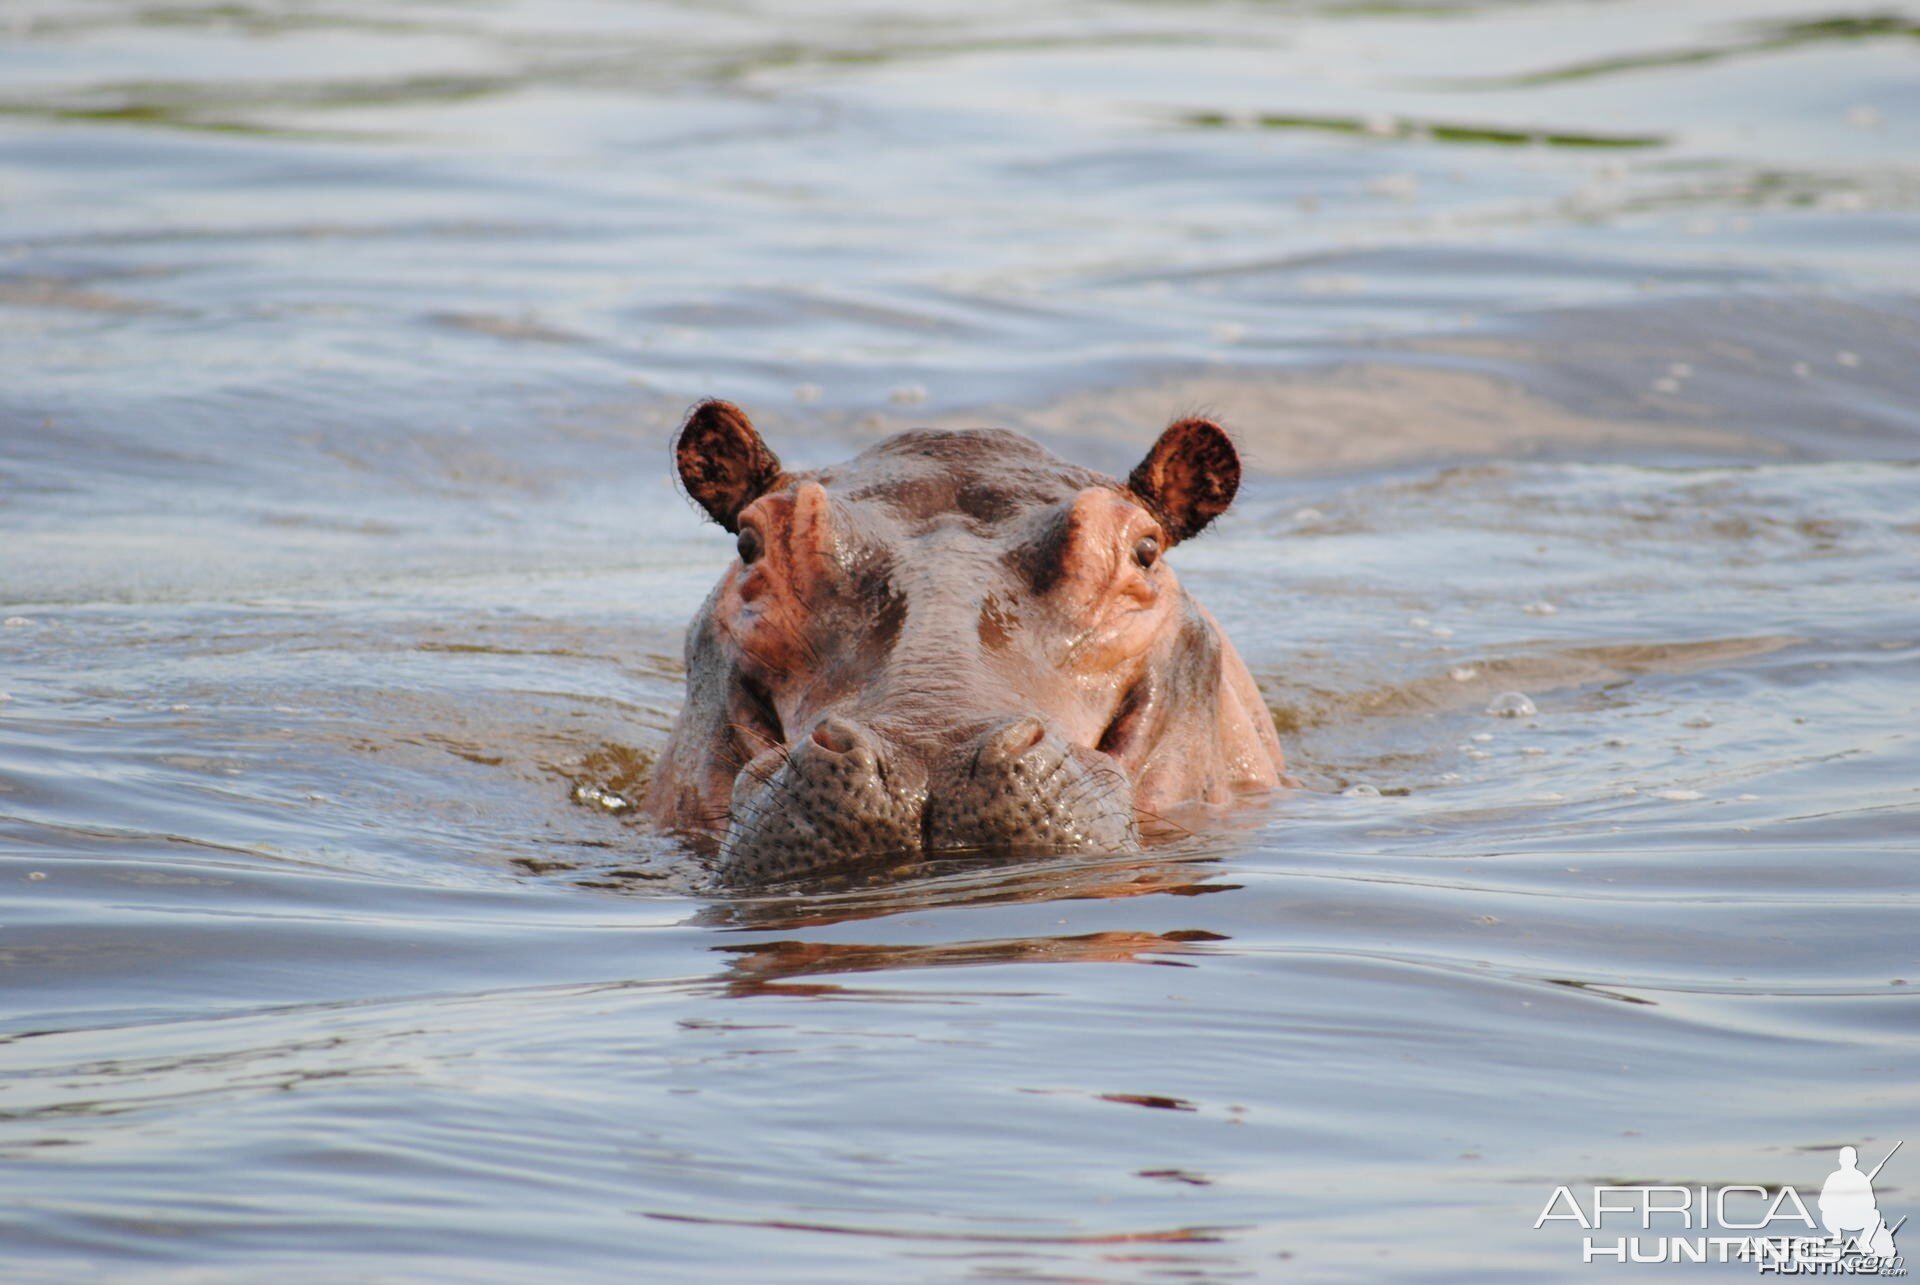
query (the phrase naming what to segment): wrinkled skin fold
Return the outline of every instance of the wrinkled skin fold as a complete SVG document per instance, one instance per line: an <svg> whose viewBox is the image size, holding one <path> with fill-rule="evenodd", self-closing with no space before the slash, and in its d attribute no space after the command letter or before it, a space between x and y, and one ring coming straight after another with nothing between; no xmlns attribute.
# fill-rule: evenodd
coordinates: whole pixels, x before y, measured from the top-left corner
<svg viewBox="0 0 1920 1285"><path fill-rule="evenodd" d="M661 824L717 848L722 881L746 885L828 871L866 860L974 851L1107 852L1138 848L1141 821L1188 802L1223 804L1282 783L1282 751L1251 676L1212 618L1185 592L1163 554L1226 510L1239 484L1239 457L1219 426L1199 418L1173 423L1125 481L1060 461L1026 438L1003 430L907 431L827 470L788 473L737 406L712 400L695 407L675 439L676 468L690 496L736 538L736 557L695 617L687 636L687 698L651 781L646 808Z"/></svg>

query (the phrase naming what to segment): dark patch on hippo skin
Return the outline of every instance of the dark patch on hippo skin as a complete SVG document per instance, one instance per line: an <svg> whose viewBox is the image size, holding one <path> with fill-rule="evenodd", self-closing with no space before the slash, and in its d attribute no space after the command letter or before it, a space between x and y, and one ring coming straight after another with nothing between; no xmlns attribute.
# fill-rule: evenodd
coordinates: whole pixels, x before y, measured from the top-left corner
<svg viewBox="0 0 1920 1285"><path fill-rule="evenodd" d="M976 481L956 488L954 496L954 507L978 529L990 529L1008 520L1018 512L1019 498L1017 493L997 483L983 484Z"/></svg>
<svg viewBox="0 0 1920 1285"><path fill-rule="evenodd" d="M1224 430L1211 420L1184 419L1169 426L1127 480L1128 488L1162 524L1173 543L1192 538L1229 507L1239 487L1241 469L1238 453Z"/></svg>
<svg viewBox="0 0 1920 1285"><path fill-rule="evenodd" d="M731 403L715 399L696 404L677 433L674 442L675 468L686 491L714 520L731 533L737 533L740 511L774 487L782 477L782 463L760 437L743 411Z"/></svg>
<svg viewBox="0 0 1920 1285"><path fill-rule="evenodd" d="M1161 685L1150 669L1126 691L1096 749L1110 755L1121 755L1139 738L1150 712L1161 705L1157 695Z"/></svg>
<svg viewBox="0 0 1920 1285"><path fill-rule="evenodd" d="M835 504L835 536L843 578L833 593L814 603L810 643L815 660L826 668L818 677L824 689L859 689L883 668L894 649L907 619L908 599L894 580L896 565L882 538L866 528L857 514Z"/></svg>
<svg viewBox="0 0 1920 1285"><path fill-rule="evenodd" d="M784 746L785 737L775 702L763 684L752 676L742 674L734 685L734 698L729 707L728 731L735 763L748 765L743 771L752 771L754 762L769 751Z"/></svg>
<svg viewBox="0 0 1920 1285"><path fill-rule="evenodd" d="M1017 618L1006 608L997 595L989 594L983 602L979 617L978 635L983 646L990 651L1000 651L1007 647L1018 624Z"/></svg>
<svg viewBox="0 0 1920 1285"><path fill-rule="evenodd" d="M1062 507L1046 515L1037 535L1016 545L1008 554L1008 560L1037 597L1043 597L1052 591L1064 576L1074 534L1074 516L1071 507Z"/></svg>
<svg viewBox="0 0 1920 1285"><path fill-rule="evenodd" d="M817 473L815 478L832 489L837 483L848 500L882 506L915 534L932 524L956 521L983 534L1030 507L1059 504L1089 486L1113 486L1112 478L1060 460L1021 435L1002 429L947 430L915 429L876 444L844 464Z"/></svg>
<svg viewBox="0 0 1920 1285"><path fill-rule="evenodd" d="M860 650L863 664L869 671L883 662L894 649L907 615L907 598L882 575L874 586L863 594L864 600L876 604L866 619Z"/></svg>

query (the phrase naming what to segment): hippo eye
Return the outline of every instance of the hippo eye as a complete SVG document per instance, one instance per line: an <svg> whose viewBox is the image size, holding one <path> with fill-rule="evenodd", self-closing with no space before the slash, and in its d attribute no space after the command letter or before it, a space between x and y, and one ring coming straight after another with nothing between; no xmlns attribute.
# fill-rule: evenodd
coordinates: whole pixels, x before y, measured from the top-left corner
<svg viewBox="0 0 1920 1285"><path fill-rule="evenodd" d="M743 527L739 533L737 544L737 552L742 564L751 566L760 556L762 551L762 537L754 527Z"/></svg>
<svg viewBox="0 0 1920 1285"><path fill-rule="evenodd" d="M1133 548L1133 558L1140 567L1144 569L1152 567L1160 554L1160 544L1155 536L1146 536L1139 540Z"/></svg>

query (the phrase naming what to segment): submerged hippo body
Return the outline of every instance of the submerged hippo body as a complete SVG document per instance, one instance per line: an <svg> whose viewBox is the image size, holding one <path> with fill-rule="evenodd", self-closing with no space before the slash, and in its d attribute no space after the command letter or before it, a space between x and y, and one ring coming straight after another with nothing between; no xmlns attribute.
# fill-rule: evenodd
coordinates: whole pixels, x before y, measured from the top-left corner
<svg viewBox="0 0 1920 1285"><path fill-rule="evenodd" d="M998 430L904 432L831 469L786 473L738 407L714 400L695 407L674 443L686 491L738 540L738 555L698 613L687 636L687 698L648 789L647 808L664 825L718 843L721 878L735 884L796 876L867 859L974 850L1109 851L1138 847L1140 819L1186 802L1219 802L1279 784L1283 758L1270 719L1248 671L1210 616L1188 596L1161 555L1224 511L1238 486L1239 460L1224 432L1205 419L1175 422L1125 482L1063 462L1019 434Z"/></svg>

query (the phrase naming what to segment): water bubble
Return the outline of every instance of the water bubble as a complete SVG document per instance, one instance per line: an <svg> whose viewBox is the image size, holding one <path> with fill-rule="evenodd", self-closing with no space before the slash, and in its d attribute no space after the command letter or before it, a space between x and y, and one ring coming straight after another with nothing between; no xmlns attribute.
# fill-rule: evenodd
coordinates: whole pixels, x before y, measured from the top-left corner
<svg viewBox="0 0 1920 1285"><path fill-rule="evenodd" d="M1738 801L1749 802L1758 800L1759 796L1755 794L1743 792L1737 796Z"/></svg>
<svg viewBox="0 0 1920 1285"><path fill-rule="evenodd" d="M596 806L610 812L619 812L629 810L634 805L619 793L596 786L576 785L571 792L572 801L592 806Z"/></svg>
<svg viewBox="0 0 1920 1285"><path fill-rule="evenodd" d="M1425 630L1431 626L1431 622L1428 618L1421 616L1413 616L1408 619L1408 625L1413 628Z"/></svg>
<svg viewBox="0 0 1920 1285"><path fill-rule="evenodd" d="M1682 362L1674 362L1668 366L1668 375L1675 379L1683 379L1691 377L1693 370L1690 364Z"/></svg>
<svg viewBox="0 0 1920 1285"><path fill-rule="evenodd" d="M1482 743L1491 742L1494 738L1493 734L1488 732L1479 732L1472 735L1472 740Z"/></svg>
<svg viewBox="0 0 1920 1285"><path fill-rule="evenodd" d="M928 401L928 391L923 385L912 383L896 386L889 394L890 402L901 405L916 405Z"/></svg>
<svg viewBox="0 0 1920 1285"><path fill-rule="evenodd" d="M1380 797L1380 791L1376 786L1366 783L1357 783L1348 787L1342 791L1342 797Z"/></svg>
<svg viewBox="0 0 1920 1285"><path fill-rule="evenodd" d="M1792 364L1791 370L1796 376L1804 378L1810 376L1812 372L1811 364L1805 361L1797 361Z"/></svg>
<svg viewBox="0 0 1920 1285"><path fill-rule="evenodd" d="M1476 761L1483 761L1491 758L1493 756L1487 751L1476 749L1471 749L1467 751L1467 757Z"/></svg>
<svg viewBox="0 0 1920 1285"><path fill-rule="evenodd" d="M0 626L7 628L22 628L31 626L36 622L30 618L22 616L9 616L0 622Z"/></svg>
<svg viewBox="0 0 1920 1285"><path fill-rule="evenodd" d="M1478 676L1478 670L1470 666L1456 666L1449 671L1452 679L1457 682L1468 682Z"/></svg>
<svg viewBox="0 0 1920 1285"><path fill-rule="evenodd" d="M818 402L823 395L823 390L819 385L811 383L803 383L796 386L793 390L793 397L796 403L804 405Z"/></svg>
<svg viewBox="0 0 1920 1285"><path fill-rule="evenodd" d="M1667 801L1682 802L1701 800L1704 796L1701 791L1677 788L1653 792L1653 797Z"/></svg>
<svg viewBox="0 0 1920 1285"><path fill-rule="evenodd" d="M1557 614L1558 609L1556 605L1546 600L1537 600L1523 605L1522 610L1525 614L1537 616L1546 616Z"/></svg>
<svg viewBox="0 0 1920 1285"><path fill-rule="evenodd" d="M1861 358L1855 353L1848 351L1840 351L1835 354L1835 361L1843 367L1856 368L1861 365Z"/></svg>
<svg viewBox="0 0 1920 1285"><path fill-rule="evenodd" d="M1527 756L1545 756L1548 752L1547 748L1536 746L1527 746L1522 748L1521 753Z"/></svg>
<svg viewBox="0 0 1920 1285"><path fill-rule="evenodd" d="M1294 512L1293 519L1296 523L1305 524L1322 521L1325 515L1315 507L1303 507Z"/></svg>
<svg viewBox="0 0 1920 1285"><path fill-rule="evenodd" d="M1437 625L1432 627L1429 631L1433 637L1444 639L1453 637L1455 631L1449 627L1442 625Z"/></svg>
<svg viewBox="0 0 1920 1285"><path fill-rule="evenodd" d="M1527 718L1533 716L1538 712L1534 702L1524 694L1516 691L1510 691L1496 695L1485 711L1492 716L1507 718Z"/></svg>

